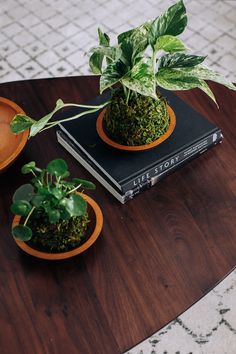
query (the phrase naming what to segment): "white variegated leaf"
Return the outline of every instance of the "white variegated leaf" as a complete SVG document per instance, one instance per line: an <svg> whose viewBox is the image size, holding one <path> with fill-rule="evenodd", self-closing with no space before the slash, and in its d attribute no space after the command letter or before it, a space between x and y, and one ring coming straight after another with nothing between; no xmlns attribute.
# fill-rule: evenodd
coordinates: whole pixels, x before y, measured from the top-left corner
<svg viewBox="0 0 236 354"><path fill-rule="evenodd" d="M112 86L116 83L119 82L126 73L126 67L124 63L120 60L119 60L116 62L110 63L103 72L100 79L100 93L101 93L106 89Z"/></svg>
<svg viewBox="0 0 236 354"><path fill-rule="evenodd" d="M175 4L170 7L162 14L153 21L150 31L149 36L149 42L153 48L155 44L158 37L165 35L171 35L176 36L183 32L187 24L186 10L182 0L180 0Z"/></svg>
<svg viewBox="0 0 236 354"><path fill-rule="evenodd" d="M127 73L122 79L122 84L126 86L128 88L141 94L142 95L146 96L150 96L156 99L157 98L156 93L156 82L152 67L150 62L147 63L143 62L138 62L132 69L132 70Z"/></svg>
<svg viewBox="0 0 236 354"><path fill-rule="evenodd" d="M229 81L222 75L219 73L213 71L204 66L199 65L192 68L186 69L187 73L188 71L190 75L193 75L199 78L200 79L212 81L216 82L225 86L230 89L235 90L236 90L236 86Z"/></svg>
<svg viewBox="0 0 236 354"><path fill-rule="evenodd" d="M205 81L196 77L196 76L192 75L187 71L183 69L174 69L164 68L160 70L159 70L157 74L156 75L156 81L158 86L165 88L163 89L172 90L188 90L194 88L198 88L205 92L216 104L216 101L214 95Z"/></svg>
<svg viewBox="0 0 236 354"><path fill-rule="evenodd" d="M174 36L169 35L159 36L154 46L154 51L163 50L166 52L176 52L183 51L186 49L182 41Z"/></svg>

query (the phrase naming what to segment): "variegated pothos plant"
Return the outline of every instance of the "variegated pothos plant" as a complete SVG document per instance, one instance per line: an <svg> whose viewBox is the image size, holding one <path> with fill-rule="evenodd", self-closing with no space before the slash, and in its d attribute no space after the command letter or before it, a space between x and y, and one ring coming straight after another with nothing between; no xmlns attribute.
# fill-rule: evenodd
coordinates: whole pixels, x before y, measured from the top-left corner
<svg viewBox="0 0 236 354"><path fill-rule="evenodd" d="M191 55L182 40L177 37L183 32L187 24L187 20L186 9L182 0L180 0L166 11L154 20L147 22L136 28L118 35L118 42L116 46L111 46L109 37L98 28L99 42L99 46L93 49L90 59L90 67L94 74L101 74L100 89L101 93L106 89L111 87L115 84L120 83L123 87L127 100L132 92L137 92L142 95L157 98L156 92L157 86L161 87L168 90L188 90L194 88L198 88L202 90L215 101L214 95L205 80L209 80L217 82L224 85L229 88L235 90L235 86L229 82L220 74L213 71L202 65L206 57L197 55Z"/></svg>

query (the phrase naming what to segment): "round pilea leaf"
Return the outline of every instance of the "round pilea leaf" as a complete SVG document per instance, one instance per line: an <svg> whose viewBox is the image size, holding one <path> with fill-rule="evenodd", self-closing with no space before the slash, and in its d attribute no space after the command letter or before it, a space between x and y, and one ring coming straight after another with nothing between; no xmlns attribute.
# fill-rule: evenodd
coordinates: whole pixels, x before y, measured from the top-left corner
<svg viewBox="0 0 236 354"><path fill-rule="evenodd" d="M30 201L32 198L34 194L34 189L32 185L30 184L25 184L21 186L15 191L15 192L13 196L13 202L15 202L21 200Z"/></svg>
<svg viewBox="0 0 236 354"><path fill-rule="evenodd" d="M28 163L23 166L22 166L21 170L22 174L26 174L31 172L34 171L35 167L36 166L35 161L32 161Z"/></svg>
<svg viewBox="0 0 236 354"><path fill-rule="evenodd" d="M20 240L23 241L27 241L31 239L32 237L32 231L28 226L22 225L16 225L12 230L12 234L15 238Z"/></svg>
<svg viewBox="0 0 236 354"><path fill-rule="evenodd" d="M31 208L32 208L30 203L28 201L24 200L17 200L11 205L11 209L12 213L17 214L15 215L25 216L30 212Z"/></svg>
<svg viewBox="0 0 236 354"><path fill-rule="evenodd" d="M63 176L66 172L68 168L67 164L66 163L63 159L56 159L49 162L49 164L47 166L47 170L50 174L55 175L59 177L59 176Z"/></svg>

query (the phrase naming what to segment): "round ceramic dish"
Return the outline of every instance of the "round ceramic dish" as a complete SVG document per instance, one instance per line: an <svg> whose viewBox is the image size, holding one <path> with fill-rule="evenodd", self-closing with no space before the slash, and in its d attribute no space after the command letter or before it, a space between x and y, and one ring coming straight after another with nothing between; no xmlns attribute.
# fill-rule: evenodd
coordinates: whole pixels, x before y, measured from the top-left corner
<svg viewBox="0 0 236 354"><path fill-rule="evenodd" d="M22 133L18 135L13 134L10 129L10 123L14 116L19 113L25 114L23 110L15 103L5 98L0 97L0 173L4 171L17 157L20 153L24 147L27 141L29 131L27 130Z"/></svg>
<svg viewBox="0 0 236 354"><path fill-rule="evenodd" d="M90 235L86 237L88 239L84 243L77 247L69 251L58 253L54 253L44 252L36 249L31 246L29 242L21 241L15 238L14 239L18 246L24 251L29 254L33 256L41 259L52 260L60 260L70 258L75 256L83 252L89 248L97 239L102 229L103 221L103 216L100 208L96 202L90 197L84 194L82 194L84 198L88 204L88 210L90 221L91 219L87 233ZM21 217L17 215L13 218L12 228L19 224Z"/></svg>
<svg viewBox="0 0 236 354"><path fill-rule="evenodd" d="M162 136L151 143L143 145L130 146L122 145L114 141L109 138L104 130L103 125L104 116L105 112L104 108L99 115L97 120L96 122L96 126L97 132L100 138L107 144L117 149L128 151L141 151L151 149L162 143L165 140L171 135L175 127L176 123L176 117L174 112L170 106L166 106L170 117L170 124L166 133L162 135Z"/></svg>

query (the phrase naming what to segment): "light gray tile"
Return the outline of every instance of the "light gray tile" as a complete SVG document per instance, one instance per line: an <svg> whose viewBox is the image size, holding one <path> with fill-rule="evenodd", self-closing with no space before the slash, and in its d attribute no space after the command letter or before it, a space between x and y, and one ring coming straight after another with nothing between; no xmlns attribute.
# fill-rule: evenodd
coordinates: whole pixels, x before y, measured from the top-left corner
<svg viewBox="0 0 236 354"><path fill-rule="evenodd" d="M72 23L68 23L63 26L59 28L58 29L57 31L65 37L68 38L72 37L72 36L81 31L81 29L79 27Z"/></svg>
<svg viewBox="0 0 236 354"><path fill-rule="evenodd" d="M35 41L35 37L27 31L24 30L22 31L13 37L14 42L19 46L19 47L24 48L24 46Z"/></svg>
<svg viewBox="0 0 236 354"><path fill-rule="evenodd" d="M17 46L16 45L13 41L8 41L8 40L6 41L1 43L0 45L0 49L1 57L7 60L8 56L12 53L18 50Z"/></svg>
<svg viewBox="0 0 236 354"><path fill-rule="evenodd" d="M50 67L49 72L53 77L63 77L68 75L74 72L75 71L74 66L73 66L66 61L64 60L62 60L60 61L54 65Z"/></svg>
<svg viewBox="0 0 236 354"><path fill-rule="evenodd" d="M7 60L10 65L15 68L17 68L24 64L28 61L29 61L30 57L22 50L19 50L11 54L7 57Z"/></svg>
<svg viewBox="0 0 236 354"><path fill-rule="evenodd" d="M48 33L52 31L52 30L49 26L42 22L38 24L37 25L32 27L30 31L30 33L39 38L40 38Z"/></svg>
<svg viewBox="0 0 236 354"><path fill-rule="evenodd" d="M40 22L40 19L38 17L31 13L30 13L26 16L25 16L18 20L18 24L19 23L23 26L30 32L31 27L34 26Z"/></svg>
<svg viewBox="0 0 236 354"><path fill-rule="evenodd" d="M10 15L13 19L18 20L28 15L29 14L28 10L21 6L17 6L12 9L11 8Z"/></svg>
<svg viewBox="0 0 236 354"><path fill-rule="evenodd" d="M54 47L54 46L59 44L65 41L65 38L60 34L54 31L55 32L51 32L42 37L41 40L45 43L47 43L47 46L50 48Z"/></svg>
<svg viewBox="0 0 236 354"><path fill-rule="evenodd" d="M68 56L73 53L75 53L78 49L78 47L72 43L68 41L65 41L59 45L55 47L54 46L54 50L60 57L64 58Z"/></svg>
<svg viewBox="0 0 236 354"><path fill-rule="evenodd" d="M4 33L10 38L15 35L22 31L22 27L16 22L13 22L8 25L9 26L4 27L1 31Z"/></svg>
<svg viewBox="0 0 236 354"><path fill-rule="evenodd" d="M55 52L51 50L47 50L47 51L40 55L36 58L36 61L45 68L49 68L52 65L56 63L59 59Z"/></svg>
<svg viewBox="0 0 236 354"><path fill-rule="evenodd" d="M31 59L33 59L39 55L47 50L47 46L42 43L43 42L38 41L34 41L34 42L24 47L24 51L30 55Z"/></svg>

